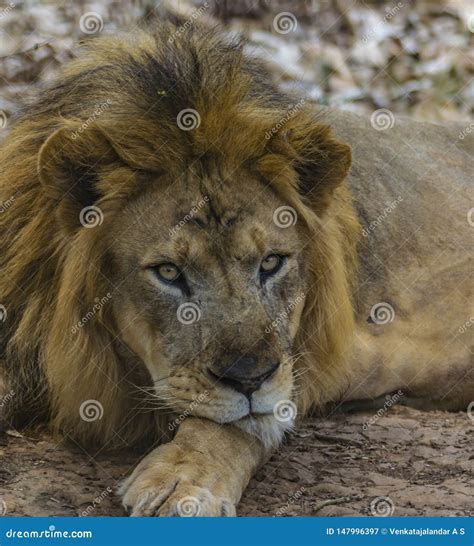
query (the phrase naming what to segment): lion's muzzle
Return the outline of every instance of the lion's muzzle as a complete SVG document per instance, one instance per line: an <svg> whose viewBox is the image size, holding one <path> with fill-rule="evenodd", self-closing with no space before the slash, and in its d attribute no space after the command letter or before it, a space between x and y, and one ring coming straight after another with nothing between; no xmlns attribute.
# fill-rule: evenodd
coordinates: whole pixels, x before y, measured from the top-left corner
<svg viewBox="0 0 474 546"><path fill-rule="evenodd" d="M267 360L261 363L256 355L249 354L231 358L227 363L222 366L217 366L209 370L211 375L221 384L231 388L244 395L250 399L251 395L261 387L263 383L269 379L276 372L279 367L280 363L273 360Z"/></svg>

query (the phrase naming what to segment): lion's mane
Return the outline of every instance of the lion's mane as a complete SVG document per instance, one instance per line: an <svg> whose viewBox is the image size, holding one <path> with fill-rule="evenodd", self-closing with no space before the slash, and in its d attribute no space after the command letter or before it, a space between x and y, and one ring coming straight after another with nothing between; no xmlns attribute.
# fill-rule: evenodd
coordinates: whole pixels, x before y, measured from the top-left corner
<svg viewBox="0 0 474 546"><path fill-rule="evenodd" d="M230 167L246 163L285 198L313 238L307 249L307 261L313 277L296 343L297 365L303 371L298 402L303 411L337 397L345 387L344 354L353 331L352 287L356 266L356 245L359 228L344 180L350 164L350 148L336 140L314 109L277 91L264 67L244 54L241 43L224 39L216 32L195 26L180 34L173 25L163 24L158 29L89 40L78 59L69 64L58 81L22 112L0 149L0 201L12 204L0 214L0 302L6 310L6 319L0 325L2 365L16 400L13 411L18 423L44 418L81 441L113 445L124 441L128 445L153 436L155 415L137 412L136 384L147 384L143 366L119 344L110 306L104 306L72 336L70 331L94 305L95 298L114 291L102 273L109 265L101 234L124 202L141 189L147 173L178 173L195 161L202 166L224 162ZM95 229L83 229L78 222L81 207L95 203L104 213L104 222ZM79 418L79 408L85 400L101 400L103 416L92 424ZM179 113L187 108L199 112L200 125L192 131L182 131L175 122Z"/></svg>

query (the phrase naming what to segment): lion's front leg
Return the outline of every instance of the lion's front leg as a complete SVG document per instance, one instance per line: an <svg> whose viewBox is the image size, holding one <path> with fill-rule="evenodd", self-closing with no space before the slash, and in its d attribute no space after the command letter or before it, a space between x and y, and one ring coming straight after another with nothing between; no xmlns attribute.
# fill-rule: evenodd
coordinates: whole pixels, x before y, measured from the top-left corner
<svg viewBox="0 0 474 546"><path fill-rule="evenodd" d="M245 487L256 469L263 460L264 450L261 442L252 436L231 425L221 425L199 418L190 418L183 422L173 441L159 447L144 458L121 488L124 506L130 510L132 516L233 516L236 512L235 508Z"/></svg>

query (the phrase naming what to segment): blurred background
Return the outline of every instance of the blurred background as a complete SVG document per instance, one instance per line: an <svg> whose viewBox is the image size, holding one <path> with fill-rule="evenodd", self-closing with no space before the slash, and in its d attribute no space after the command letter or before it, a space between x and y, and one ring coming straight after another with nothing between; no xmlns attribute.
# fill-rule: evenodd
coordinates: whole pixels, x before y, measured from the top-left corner
<svg viewBox="0 0 474 546"><path fill-rule="evenodd" d="M396 114L407 115L415 119L435 122L472 120L474 100L474 0L393 0L389 1L331 0L286 1L282 0L194 0L172 1L144 0L60 1L19 1L0 2L0 125L6 127L8 120L23 102L30 100L47 81L54 77L61 65L76 55L79 42L124 28L132 28L144 20L179 17L184 18L183 32L196 21L212 24L219 23L230 32L241 33L248 41L248 49L269 62L283 89L294 89L305 99L336 107L369 114L378 108L387 108Z"/></svg>

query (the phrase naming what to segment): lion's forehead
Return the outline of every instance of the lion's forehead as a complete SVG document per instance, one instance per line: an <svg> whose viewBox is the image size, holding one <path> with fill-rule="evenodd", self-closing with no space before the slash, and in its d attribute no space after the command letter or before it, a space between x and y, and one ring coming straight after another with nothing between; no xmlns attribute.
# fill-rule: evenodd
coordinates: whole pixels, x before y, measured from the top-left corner
<svg viewBox="0 0 474 546"><path fill-rule="evenodd" d="M176 183L166 189L158 187L140 197L138 201L126 207L125 216L119 223L126 234L137 234L142 240L148 233L150 240L158 236L164 241L171 241L179 247L186 248L182 235L187 234L194 239L202 233L209 243L221 241L227 245L231 243L235 246L244 246L253 242L258 245L262 245L266 234L272 233L275 227L272 217L275 208L281 204L279 199L261 183L239 180L229 182L228 187L223 184L217 188L197 183L192 186ZM133 229L129 230L129 224Z"/></svg>
<svg viewBox="0 0 474 546"><path fill-rule="evenodd" d="M202 267L224 273L239 266L243 268L250 267L263 256L270 247L271 234L257 217L248 216L243 222L240 218L232 216L232 218L238 218L235 222L224 224L217 224L213 222L199 225L191 224L171 237L169 243L165 247L171 246L173 255L179 256L181 261L191 266Z"/></svg>
<svg viewBox="0 0 474 546"><path fill-rule="evenodd" d="M229 175L229 178L205 178L174 184L171 189L172 199L177 203L173 220L177 223L182 222L183 218L202 226L219 227L227 228L239 221L243 221L257 215L268 215L278 203L278 199L270 189L268 185L259 180L244 173Z"/></svg>

